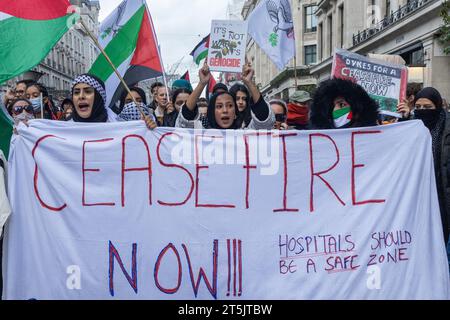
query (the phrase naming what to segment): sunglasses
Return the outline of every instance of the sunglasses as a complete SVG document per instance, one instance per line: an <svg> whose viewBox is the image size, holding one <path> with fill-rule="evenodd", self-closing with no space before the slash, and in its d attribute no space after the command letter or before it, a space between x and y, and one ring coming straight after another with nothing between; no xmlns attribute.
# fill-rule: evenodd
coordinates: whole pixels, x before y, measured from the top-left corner
<svg viewBox="0 0 450 320"><path fill-rule="evenodd" d="M275 117L276 121L279 122L285 122L286 118L287 118L285 114L276 114Z"/></svg>
<svg viewBox="0 0 450 320"><path fill-rule="evenodd" d="M28 113L33 114L34 110L32 105L29 105L25 106L17 106L13 108L13 112L16 116L17 115L21 114L24 110Z"/></svg>

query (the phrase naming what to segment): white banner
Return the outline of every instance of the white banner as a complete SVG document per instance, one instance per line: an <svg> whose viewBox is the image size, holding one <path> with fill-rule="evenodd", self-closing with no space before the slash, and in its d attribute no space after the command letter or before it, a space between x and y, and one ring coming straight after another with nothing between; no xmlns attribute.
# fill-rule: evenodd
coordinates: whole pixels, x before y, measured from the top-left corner
<svg viewBox="0 0 450 320"><path fill-rule="evenodd" d="M157 129L149 132L142 122L95 124L81 124L33 120L28 128L21 126L10 155L9 194L13 211L6 231L4 247L4 299L203 299L449 299L449 273L440 217L433 166L430 134L420 121L414 121L381 127L328 131L297 131L271 132Z"/></svg>
<svg viewBox="0 0 450 320"><path fill-rule="evenodd" d="M236 20L212 20L208 57L208 64L211 71L228 72L241 73L245 62L245 58L247 39L248 27L247 22Z"/></svg>

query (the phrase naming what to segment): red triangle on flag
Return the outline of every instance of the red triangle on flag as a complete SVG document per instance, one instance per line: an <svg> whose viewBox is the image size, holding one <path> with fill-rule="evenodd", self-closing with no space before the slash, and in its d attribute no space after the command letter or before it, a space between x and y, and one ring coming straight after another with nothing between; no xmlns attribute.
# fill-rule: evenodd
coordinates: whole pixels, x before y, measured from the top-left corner
<svg viewBox="0 0 450 320"><path fill-rule="evenodd" d="M142 24L133 58L130 64L136 66L146 67L154 71L162 73L163 71L159 54L159 52L155 35L154 35L152 22L146 9L143 19Z"/></svg>
<svg viewBox="0 0 450 320"><path fill-rule="evenodd" d="M179 79L183 79L186 80L190 82L190 78L189 71L185 71L187 72Z"/></svg>
<svg viewBox="0 0 450 320"><path fill-rule="evenodd" d="M215 86L217 83L217 82L212 74L211 75L210 80L208 86L208 91L209 93L213 93L213 90Z"/></svg>

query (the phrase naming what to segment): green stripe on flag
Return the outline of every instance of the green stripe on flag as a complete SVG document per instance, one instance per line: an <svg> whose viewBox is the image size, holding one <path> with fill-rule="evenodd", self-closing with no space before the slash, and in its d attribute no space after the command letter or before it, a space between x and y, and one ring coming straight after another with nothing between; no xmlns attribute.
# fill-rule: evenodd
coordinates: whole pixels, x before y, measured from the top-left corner
<svg viewBox="0 0 450 320"><path fill-rule="evenodd" d="M196 64L199 65L200 65L200 62L208 56L208 50L205 50L205 51L199 54L196 60Z"/></svg>
<svg viewBox="0 0 450 320"><path fill-rule="evenodd" d="M0 21L0 84L9 79L29 70L38 64L46 57L53 47L67 31L76 16L68 15L60 18L49 20L27 20L14 17L8 18Z"/></svg>
<svg viewBox="0 0 450 320"><path fill-rule="evenodd" d="M349 107L345 108L344 108L334 111L333 112L333 119L337 119L347 114L351 111L351 108Z"/></svg>
<svg viewBox="0 0 450 320"><path fill-rule="evenodd" d="M130 57L136 48L140 29L145 11L145 6L142 6L119 31L115 37L111 40L105 49L106 53L117 68L127 59ZM115 72L104 56L100 54L89 72L90 73L97 76L105 82Z"/></svg>

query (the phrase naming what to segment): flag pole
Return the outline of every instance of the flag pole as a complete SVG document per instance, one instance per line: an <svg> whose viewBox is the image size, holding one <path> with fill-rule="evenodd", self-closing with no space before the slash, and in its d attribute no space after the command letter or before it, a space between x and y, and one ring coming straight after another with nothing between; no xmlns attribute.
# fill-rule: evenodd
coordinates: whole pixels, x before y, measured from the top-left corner
<svg viewBox="0 0 450 320"><path fill-rule="evenodd" d="M40 95L40 99L41 113L41 119L44 119L44 112L43 108L44 110L43 101L43 94L41 91Z"/></svg>
<svg viewBox="0 0 450 320"><path fill-rule="evenodd" d="M297 68L296 53L294 56L294 74L295 86L295 90L299 89L298 88L298 83L297 72Z"/></svg>
<svg viewBox="0 0 450 320"><path fill-rule="evenodd" d="M162 59L161 51L157 36L154 27L153 20L147 6L147 4L145 4L145 9L147 13L150 20L151 24L152 33L157 45L159 59L162 70L162 73L163 81L167 91L167 94L168 102L171 103L171 97L170 99L169 89L166 77L164 65Z"/></svg>
<svg viewBox="0 0 450 320"><path fill-rule="evenodd" d="M108 62L112 68L127 92L131 97L133 101L138 109L142 117L145 118L145 115L142 108L138 103L131 92L131 91L121 75L120 74L107 54L104 49L100 44L98 41L98 39L94 36L86 25L81 16L80 17L80 22L83 27L88 34L89 36L94 42L97 47L101 52Z"/></svg>
<svg viewBox="0 0 450 320"><path fill-rule="evenodd" d="M163 81L167 91L167 98L169 103L171 103L171 99L170 97L168 84L165 72L165 70L164 66L162 62L161 55L161 51L159 43L158 46L158 51L160 59L160 63L162 68L162 73ZM156 40L156 37L155 38Z"/></svg>

